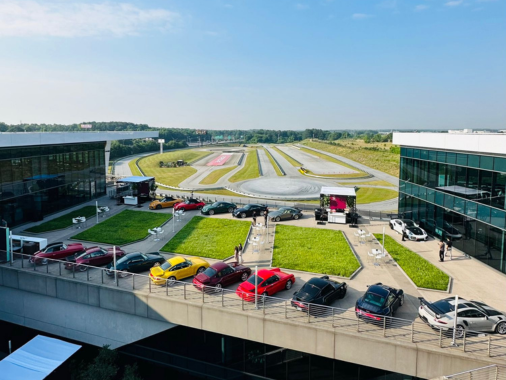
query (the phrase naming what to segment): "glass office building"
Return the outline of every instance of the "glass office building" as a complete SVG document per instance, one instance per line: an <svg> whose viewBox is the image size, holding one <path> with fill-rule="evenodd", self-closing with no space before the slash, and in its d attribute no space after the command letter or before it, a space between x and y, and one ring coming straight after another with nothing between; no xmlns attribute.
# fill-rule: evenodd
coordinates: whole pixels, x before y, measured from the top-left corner
<svg viewBox="0 0 506 380"><path fill-rule="evenodd" d="M29 222L42 220L45 216L102 196L106 194L106 170L109 159L110 140L116 140L158 136L158 132L83 132L81 133L0 133L0 215L10 227Z"/></svg>
<svg viewBox="0 0 506 380"><path fill-rule="evenodd" d="M499 152L506 152L502 147L506 141L506 134L481 135L470 133L460 135L425 133L394 134L394 143L401 145L399 193L399 212L416 221L430 234L437 238L452 239L454 247L502 272L506 273L506 242L505 238L506 226L506 155Z"/></svg>

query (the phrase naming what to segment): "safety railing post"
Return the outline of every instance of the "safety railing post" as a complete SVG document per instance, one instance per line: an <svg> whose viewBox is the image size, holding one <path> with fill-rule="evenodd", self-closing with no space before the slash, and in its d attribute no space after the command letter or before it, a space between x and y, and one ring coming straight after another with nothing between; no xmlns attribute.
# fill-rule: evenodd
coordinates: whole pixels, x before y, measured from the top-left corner
<svg viewBox="0 0 506 380"><path fill-rule="evenodd" d="M263 315L265 315L265 300L266 298L265 293L262 297L262 303Z"/></svg>
<svg viewBox="0 0 506 380"><path fill-rule="evenodd" d="M241 298L242 302L242 311L244 311L244 298Z"/></svg>
<svg viewBox="0 0 506 380"><path fill-rule="evenodd" d="M222 287L221 292L221 302L223 308L224 306L224 290Z"/></svg>
<svg viewBox="0 0 506 380"><path fill-rule="evenodd" d="M48 260L46 267L46 273L49 273L49 262Z"/></svg>
<svg viewBox="0 0 506 380"><path fill-rule="evenodd" d="M135 274L132 274L132 290L135 290Z"/></svg>
<svg viewBox="0 0 506 380"><path fill-rule="evenodd" d="M151 293L151 285L152 281L150 279L149 281L149 293Z"/></svg>
<svg viewBox="0 0 506 380"><path fill-rule="evenodd" d="M284 303L285 311L285 319L287 319L287 302L289 301L285 301Z"/></svg>
<svg viewBox="0 0 506 380"><path fill-rule="evenodd" d="M36 261L34 258L33 262L33 266L35 272L36 270Z"/></svg>
<svg viewBox="0 0 506 380"><path fill-rule="evenodd" d="M332 308L332 328L335 328L335 308Z"/></svg>
<svg viewBox="0 0 506 380"><path fill-rule="evenodd" d="M310 323L310 304L308 304L307 307L307 322Z"/></svg>
<svg viewBox="0 0 506 380"><path fill-rule="evenodd" d="M466 348L466 329L464 329L463 342L463 352L465 352Z"/></svg>
<svg viewBox="0 0 506 380"><path fill-rule="evenodd" d="M25 255L21 254L21 266L24 270L24 256Z"/></svg>
<svg viewBox="0 0 506 380"><path fill-rule="evenodd" d="M205 286L203 286L202 289L202 303L205 303Z"/></svg>
<svg viewBox="0 0 506 380"><path fill-rule="evenodd" d="M59 267L59 276L61 276L61 261L58 261Z"/></svg>
<svg viewBox="0 0 506 380"><path fill-rule="evenodd" d="M386 321L387 317L384 317L383 320L383 336L386 337Z"/></svg>
<svg viewBox="0 0 506 380"><path fill-rule="evenodd" d="M441 349L442 345L442 330L440 327L439 342L439 346Z"/></svg>
<svg viewBox="0 0 506 380"><path fill-rule="evenodd" d="M491 354L491 336L492 335L488 334L488 355L490 358Z"/></svg>
<svg viewBox="0 0 506 380"><path fill-rule="evenodd" d="M87 281L89 281L89 266L87 270L86 269L87 277Z"/></svg>
<svg viewBox="0 0 506 380"><path fill-rule="evenodd" d="M166 280L166 296L168 296L169 282L168 281L170 280Z"/></svg>
<svg viewBox="0 0 506 380"><path fill-rule="evenodd" d="M411 342L414 343L414 321L411 325Z"/></svg>
<svg viewBox="0 0 506 380"><path fill-rule="evenodd" d="M183 290L183 294L185 301L186 299L186 283L184 283Z"/></svg>
<svg viewBox="0 0 506 380"><path fill-rule="evenodd" d="M495 368L495 380L498 380L499 372L499 368L497 365Z"/></svg>
<svg viewBox="0 0 506 380"><path fill-rule="evenodd" d="M73 278L75 278L75 265L76 264L72 265Z"/></svg>
<svg viewBox="0 0 506 380"><path fill-rule="evenodd" d="M103 285L104 281L104 276L103 278L104 274L104 270L101 270L101 282Z"/></svg>

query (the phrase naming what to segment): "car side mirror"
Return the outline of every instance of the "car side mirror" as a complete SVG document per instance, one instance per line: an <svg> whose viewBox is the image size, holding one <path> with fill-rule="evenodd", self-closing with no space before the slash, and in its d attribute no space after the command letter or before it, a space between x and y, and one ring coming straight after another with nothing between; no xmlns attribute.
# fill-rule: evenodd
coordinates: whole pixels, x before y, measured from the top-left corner
<svg viewBox="0 0 506 380"><path fill-rule="evenodd" d="M294 295L298 292L294 292L293 295Z"/></svg>

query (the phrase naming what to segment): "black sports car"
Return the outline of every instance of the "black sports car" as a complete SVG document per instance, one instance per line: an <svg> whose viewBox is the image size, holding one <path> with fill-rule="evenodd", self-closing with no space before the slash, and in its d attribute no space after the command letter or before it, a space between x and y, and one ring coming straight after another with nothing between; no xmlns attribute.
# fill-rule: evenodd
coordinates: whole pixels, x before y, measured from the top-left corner
<svg viewBox="0 0 506 380"><path fill-rule="evenodd" d="M138 252L127 254L120 259L116 263L116 269L125 273L128 272L137 272L147 271L157 263L162 264L167 260L157 252L148 253L146 254ZM108 276L114 276L113 263L110 263L107 268L106 273ZM120 276L123 274L119 272Z"/></svg>
<svg viewBox="0 0 506 380"><path fill-rule="evenodd" d="M378 321L382 319L381 316L388 316L392 317L398 308L404 304L404 293L402 289L395 289L381 283L378 283L373 285L369 286L367 290L363 296L357 300L355 312L357 317L361 318L365 318Z"/></svg>
<svg viewBox="0 0 506 380"><path fill-rule="evenodd" d="M267 212L267 206L265 205L253 204L249 204L241 208L239 208L233 211L232 215L235 217L244 218L253 216L253 212L256 212L256 216L259 217L263 215L266 210Z"/></svg>
<svg viewBox="0 0 506 380"><path fill-rule="evenodd" d="M299 310L307 311L308 306L311 313L311 306L307 304L324 305L329 305L337 299L345 298L347 288L347 284L344 282L341 283L336 281L330 280L328 276L324 276L320 278L315 277L306 282L300 290L294 293L294 295L291 301L291 305Z"/></svg>

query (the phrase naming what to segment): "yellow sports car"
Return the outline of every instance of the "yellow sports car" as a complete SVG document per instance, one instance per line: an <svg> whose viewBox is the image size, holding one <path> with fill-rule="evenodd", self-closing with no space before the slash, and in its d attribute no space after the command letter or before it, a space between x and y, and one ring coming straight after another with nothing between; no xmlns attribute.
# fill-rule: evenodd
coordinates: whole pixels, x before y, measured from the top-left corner
<svg viewBox="0 0 506 380"><path fill-rule="evenodd" d="M194 258L186 259L180 256L176 256L171 258L159 266L155 266L150 269L150 277L154 284L161 285L168 283L168 285L173 285L176 280L181 280L185 278L190 277L203 272L207 268L211 265L208 262L200 258Z"/></svg>
<svg viewBox="0 0 506 380"><path fill-rule="evenodd" d="M150 203L149 208L150 209L154 210L155 209L169 208L174 206L174 204L178 203L183 202L183 200L178 198L177 199L170 196L167 196L162 199L158 200L156 200Z"/></svg>

